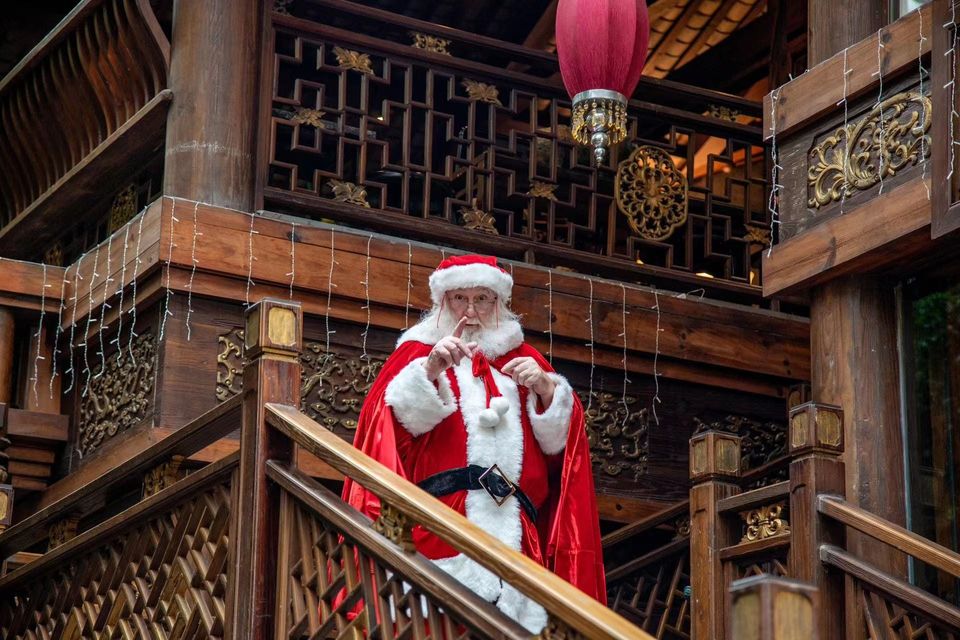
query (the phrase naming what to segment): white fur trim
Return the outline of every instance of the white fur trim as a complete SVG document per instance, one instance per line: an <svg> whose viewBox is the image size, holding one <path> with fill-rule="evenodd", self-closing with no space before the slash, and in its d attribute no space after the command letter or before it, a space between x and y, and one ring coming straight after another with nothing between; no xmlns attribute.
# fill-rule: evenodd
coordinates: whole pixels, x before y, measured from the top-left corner
<svg viewBox="0 0 960 640"><path fill-rule="evenodd" d="M539 604L520 592L508 583L504 583L500 597L496 606L505 614L518 622L533 634L539 634L546 625L547 621L547 614L544 608Z"/></svg>
<svg viewBox="0 0 960 640"><path fill-rule="evenodd" d="M573 390L564 377L554 373L546 374L555 382L556 386L551 404L543 413L537 414L537 395L531 391L527 396L527 408L533 432L544 454L551 455L558 453L565 448L568 434L573 405Z"/></svg>
<svg viewBox="0 0 960 640"><path fill-rule="evenodd" d="M494 428L499 424L501 416L497 411L491 408L487 408L480 411L477 417L477 421L480 426L486 428Z"/></svg>
<svg viewBox="0 0 960 640"><path fill-rule="evenodd" d="M476 287L485 287L490 289L506 302L510 300L513 283L512 277L498 267L480 263L453 266L440 270L434 271L429 278L429 285L433 304L438 305L446 292L453 289Z"/></svg>
<svg viewBox="0 0 960 640"><path fill-rule="evenodd" d="M494 602L500 594L502 587L500 578L464 554L460 554L449 558L438 559L433 561L437 566L469 588L475 593L488 602Z"/></svg>
<svg viewBox="0 0 960 640"><path fill-rule="evenodd" d="M445 374L439 376L436 387L427 377L423 364L426 357L414 359L403 368L386 387L384 398L386 404L393 408L394 415L404 428L416 437L430 431L439 423L456 411L457 404L452 392L448 378Z"/></svg>
<svg viewBox="0 0 960 640"><path fill-rule="evenodd" d="M480 350L490 359L495 359L519 347L523 342L523 333L519 322L512 320L503 320L497 328L483 328L474 333L470 328L464 331L463 338L467 342L476 341ZM439 310L435 309L424 317L421 321L403 333L398 340L397 346L406 342L415 341L429 345L433 345L450 333L445 328L437 326L437 316Z"/></svg>

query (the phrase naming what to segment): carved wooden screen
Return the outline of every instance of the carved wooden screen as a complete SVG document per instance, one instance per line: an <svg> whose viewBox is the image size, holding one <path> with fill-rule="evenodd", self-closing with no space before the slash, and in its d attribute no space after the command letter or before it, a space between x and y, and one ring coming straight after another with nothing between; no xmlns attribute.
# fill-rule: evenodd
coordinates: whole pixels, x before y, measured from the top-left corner
<svg viewBox="0 0 960 640"><path fill-rule="evenodd" d="M689 545L687 538L689 523L687 519L685 535L679 534L681 544L669 543L660 549L661 554L654 553L652 560L608 582L608 604L615 611L660 640L686 639L690 638L690 604L688 588L690 584Z"/></svg>
<svg viewBox="0 0 960 640"><path fill-rule="evenodd" d="M230 483L219 478L216 483L191 487L173 505L165 504L160 512L147 512L120 525L114 518L54 552L62 554L40 572L27 565L3 583L0 605L0 636L9 640L23 638L206 638L223 637L231 508ZM99 531L108 531L109 537L100 541Z"/></svg>
<svg viewBox="0 0 960 640"><path fill-rule="evenodd" d="M604 167L593 166L590 151L573 145L568 128L570 104L557 81L505 70L418 47L415 39L404 45L274 13L266 67L272 88L263 116L260 168L265 206L430 239L442 239L455 232L461 240L519 258L532 250L542 264L651 275L698 283L758 299L760 254L770 239L766 204L767 160L758 127L740 124L730 109L696 104L687 110L668 104L634 103L629 111L629 143L620 144Z"/></svg>

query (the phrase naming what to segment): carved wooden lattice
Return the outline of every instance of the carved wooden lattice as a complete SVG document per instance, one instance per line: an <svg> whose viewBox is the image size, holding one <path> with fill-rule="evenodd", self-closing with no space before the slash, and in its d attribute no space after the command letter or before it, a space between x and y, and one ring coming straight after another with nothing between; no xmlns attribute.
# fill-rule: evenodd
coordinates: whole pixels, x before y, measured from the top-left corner
<svg viewBox="0 0 960 640"><path fill-rule="evenodd" d="M690 638L690 603L683 590L690 584L689 571L689 551L686 547L683 551L669 555L645 566L629 576L608 585L608 603L612 609L660 640Z"/></svg>
<svg viewBox="0 0 960 640"><path fill-rule="evenodd" d="M404 579L398 569L378 561L371 553L343 537L342 533L287 494L283 494L281 506L284 519L281 528L279 595L276 638L301 639L391 638L452 639L485 637L470 630L447 609Z"/></svg>
<svg viewBox="0 0 960 640"><path fill-rule="evenodd" d="M230 515L230 487L224 483L203 489L143 524L138 524L122 531L109 543L67 558L52 570L12 589L18 595L0 599L0 636L9 640L24 638L146 638L155 639L224 637L226 580Z"/></svg>
<svg viewBox="0 0 960 640"><path fill-rule="evenodd" d="M516 85L516 77L476 77L453 63L446 69L414 47L401 56L322 37L323 27L312 29L302 20L299 30L277 26L273 43L273 93L264 128L270 152L263 157L267 206L308 208L325 217L362 220L363 224L411 230L414 219L452 224L506 237L540 251L548 248L567 263L589 265L598 255L618 259L620 268L636 270L639 264L713 276L712 287L723 281L758 286L760 257L769 224L765 197L768 173L760 136L715 119L704 130L701 116L667 122L659 112L631 109L628 122L629 142L618 146L605 166L594 167L588 150L572 143L567 125L570 102L560 91L538 84ZM618 165L637 145L659 152L679 178L656 185L635 181L618 185ZM679 206L683 214L654 238L636 231L650 226L650 220L630 220L617 201L643 202L642 215L664 217L664 201ZM367 208L392 213L388 216L363 213Z"/></svg>
<svg viewBox="0 0 960 640"><path fill-rule="evenodd" d="M906 609L892 602L881 594L872 592L861 582L858 586L866 631L866 637L870 640L954 640L960 637L960 630L943 628L924 616L922 612Z"/></svg>

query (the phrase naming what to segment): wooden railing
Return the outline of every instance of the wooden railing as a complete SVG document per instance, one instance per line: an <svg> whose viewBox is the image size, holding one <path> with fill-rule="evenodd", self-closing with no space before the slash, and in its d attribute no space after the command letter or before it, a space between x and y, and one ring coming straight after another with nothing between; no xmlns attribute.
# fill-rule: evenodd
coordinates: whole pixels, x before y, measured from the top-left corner
<svg viewBox="0 0 960 640"><path fill-rule="evenodd" d="M673 283L671 288L702 287L742 301L758 302L760 254L769 238L766 198L769 171L758 122L759 104L666 81L643 83L629 109L629 138L598 168L586 150L571 143L567 113L570 108L553 55L425 23L343 0L315 0L295 3L272 15L263 64L267 99L262 104L258 168L264 208L328 219L431 241L445 241L456 231L459 245L550 266L559 264L592 273L635 277L640 274ZM661 197L656 203L641 197L630 167L657 167Z"/></svg>
<svg viewBox="0 0 960 640"><path fill-rule="evenodd" d="M142 160L143 153L161 143L169 92L165 90L170 47L146 0L87 0L81 3L0 82L0 245L7 256L30 257L84 201L77 198L101 197L114 169Z"/></svg>
<svg viewBox="0 0 960 640"><path fill-rule="evenodd" d="M917 637L924 632L929 636L957 637L960 633L960 609L953 605L873 566L868 562L836 545L824 544L819 549L821 562L840 571L850 579L863 614L863 621L847 621L847 625L864 625L870 638L905 637ZM817 508L819 514L835 522L867 535L932 566L956 579L960 579L960 554L883 519L845 501L841 496L820 495Z"/></svg>

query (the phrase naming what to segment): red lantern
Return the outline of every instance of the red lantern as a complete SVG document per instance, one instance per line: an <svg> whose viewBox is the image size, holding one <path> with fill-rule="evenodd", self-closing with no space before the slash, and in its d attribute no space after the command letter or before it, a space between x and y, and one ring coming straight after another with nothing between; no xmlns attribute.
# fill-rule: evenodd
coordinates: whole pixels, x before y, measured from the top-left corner
<svg viewBox="0 0 960 640"><path fill-rule="evenodd" d="M559 0L556 21L556 39L561 74L567 90L573 101L572 134L577 143L593 146L598 165L604 159L607 146L622 141L626 134L626 116L627 100L636 87L646 60L649 37L649 19L645 0Z"/></svg>

